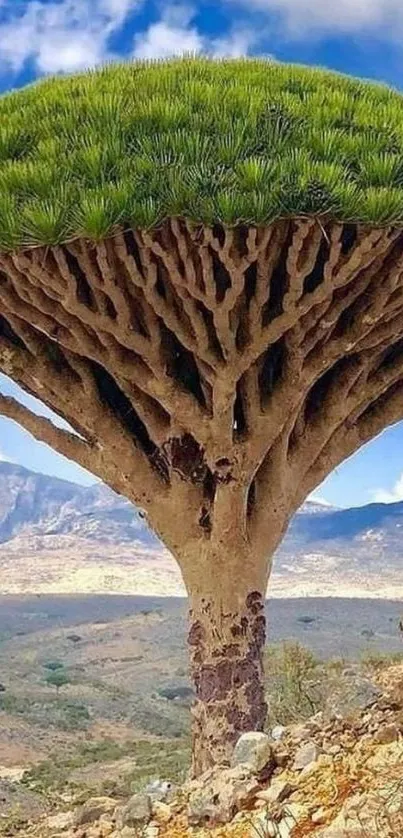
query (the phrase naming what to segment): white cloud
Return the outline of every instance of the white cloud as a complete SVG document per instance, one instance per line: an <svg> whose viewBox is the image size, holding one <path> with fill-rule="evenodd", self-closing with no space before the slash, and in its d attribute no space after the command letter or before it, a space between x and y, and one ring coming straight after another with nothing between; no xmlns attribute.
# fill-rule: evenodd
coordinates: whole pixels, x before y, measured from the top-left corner
<svg viewBox="0 0 403 838"><path fill-rule="evenodd" d="M134 57L143 59L154 58L165 58L186 53L201 53L208 54L214 57L238 57L247 54L259 38L256 31L234 27L225 38L209 38L201 33L193 23L197 11L190 6L173 5L164 9L161 19L157 23L151 24L145 32L137 34L134 41Z"/></svg>
<svg viewBox="0 0 403 838"><path fill-rule="evenodd" d="M305 37L311 34L321 34L339 32L364 34L366 30L371 30L378 34L380 30L386 30L396 34L396 27L401 30L403 26L403 5L402 0L338 0L334 3L329 0L225 0L230 2L272 14L278 14L288 34L294 37Z"/></svg>
<svg viewBox="0 0 403 838"><path fill-rule="evenodd" d="M108 43L111 35L122 27L129 13L136 9L138 3L131 0L67 0L48 2L41 0L31 0L23 12L18 14L18 5L5 23L0 25L0 64L5 69L20 72L27 61L32 61L39 73L71 72L93 66L110 57Z"/></svg>
<svg viewBox="0 0 403 838"><path fill-rule="evenodd" d="M378 489L372 492L372 501L379 503L393 503L398 502L403 500L403 473L402 473L390 491L382 489Z"/></svg>
<svg viewBox="0 0 403 838"><path fill-rule="evenodd" d="M308 498L309 501L325 507L330 507L333 505L323 497L319 495L311 494Z"/></svg>

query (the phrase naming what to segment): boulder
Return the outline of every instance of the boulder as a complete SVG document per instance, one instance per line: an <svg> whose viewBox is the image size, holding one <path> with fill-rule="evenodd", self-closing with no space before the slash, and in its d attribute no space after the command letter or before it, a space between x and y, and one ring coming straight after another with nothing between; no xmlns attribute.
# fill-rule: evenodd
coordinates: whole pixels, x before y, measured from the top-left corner
<svg viewBox="0 0 403 838"><path fill-rule="evenodd" d="M239 810L251 804L256 797L257 792L261 789L261 785L256 779L249 765L238 765L231 768L223 769L217 769L213 772L208 772L189 785L188 806L188 818L191 825L205 824L211 826L215 824L230 822Z"/></svg>
<svg viewBox="0 0 403 838"><path fill-rule="evenodd" d="M326 709L326 715L331 718L349 717L360 711L364 711L373 706L382 694L381 689L367 678L358 676L352 679L346 679L340 678L340 682L339 686L328 703Z"/></svg>
<svg viewBox="0 0 403 838"><path fill-rule="evenodd" d="M100 818L104 814L115 811L117 803L115 799L107 797L91 797L75 812L73 822L74 826L80 826L92 823Z"/></svg>
<svg viewBox="0 0 403 838"><path fill-rule="evenodd" d="M126 826L129 827L136 827L143 823L148 823L152 814L152 806L150 796L144 792L139 792L131 797L126 805L118 809L116 821L118 829L121 829Z"/></svg>
<svg viewBox="0 0 403 838"><path fill-rule="evenodd" d="M243 734L238 740L235 747L232 760L232 766L244 765L248 765L254 774L258 774L269 765L273 763L273 752L270 737L264 733L260 732L249 732Z"/></svg>

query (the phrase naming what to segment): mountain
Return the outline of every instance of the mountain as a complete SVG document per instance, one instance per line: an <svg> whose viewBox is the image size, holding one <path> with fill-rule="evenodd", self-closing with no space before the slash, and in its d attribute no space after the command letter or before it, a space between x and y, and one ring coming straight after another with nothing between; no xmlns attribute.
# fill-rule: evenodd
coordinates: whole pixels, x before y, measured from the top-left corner
<svg viewBox="0 0 403 838"><path fill-rule="evenodd" d="M34 472L15 464L0 462L0 593L44 592L51 593L99 592L173 595L185 593L178 570L170 555L148 528L145 521L132 505L100 483L86 487ZM295 516L275 558L270 590L272 596L320 595L403 597L403 551L402 547L403 503L370 505L353 509L339 509L308 500Z"/></svg>
<svg viewBox="0 0 403 838"><path fill-rule="evenodd" d="M108 543L123 541L131 542L139 540L146 544L156 543L156 539L144 523L139 514L129 502L116 494L100 483L86 487L43 474L32 472L25 468L8 462L0 462L0 544L22 535L75 535Z"/></svg>

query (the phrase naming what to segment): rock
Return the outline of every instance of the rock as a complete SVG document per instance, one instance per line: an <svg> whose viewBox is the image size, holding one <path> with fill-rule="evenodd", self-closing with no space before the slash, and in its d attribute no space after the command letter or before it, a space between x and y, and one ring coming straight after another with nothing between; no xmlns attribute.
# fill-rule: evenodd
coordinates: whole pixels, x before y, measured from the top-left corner
<svg viewBox="0 0 403 838"><path fill-rule="evenodd" d="M46 825L48 829L57 831L59 830L61 831L70 828L74 823L75 818L73 811L69 811L55 814L47 817L46 821Z"/></svg>
<svg viewBox="0 0 403 838"><path fill-rule="evenodd" d="M340 745L336 744L332 745L331 745L324 751L328 754L332 756L338 755L341 751L342 749Z"/></svg>
<svg viewBox="0 0 403 838"><path fill-rule="evenodd" d="M92 823L98 820L102 815L113 811L116 807L117 803L115 799L107 797L94 797L87 800L78 810L74 815L73 822L74 826L80 826Z"/></svg>
<svg viewBox="0 0 403 838"><path fill-rule="evenodd" d="M281 802L287 798L292 793L293 789L289 782L280 778L274 780L269 787L258 792L256 796L258 799L270 803Z"/></svg>
<svg viewBox="0 0 403 838"><path fill-rule="evenodd" d="M155 817L157 821L164 823L168 822L171 818L173 813L170 806L166 803L162 801L157 800L152 802L152 813L153 817Z"/></svg>
<svg viewBox="0 0 403 838"><path fill-rule="evenodd" d="M320 807L311 814L311 819L312 823L317 824L321 824L325 823L329 815L329 810L324 807Z"/></svg>
<svg viewBox="0 0 403 838"><path fill-rule="evenodd" d="M290 728L290 732L292 739L296 742L306 741L311 738L312 733L311 729L308 725L298 724L299 725L294 725Z"/></svg>
<svg viewBox="0 0 403 838"><path fill-rule="evenodd" d="M309 766L316 761L319 755L319 749L315 742L311 741L301 746L297 751L295 755L293 766L293 770L301 770Z"/></svg>
<svg viewBox="0 0 403 838"><path fill-rule="evenodd" d="M374 737L374 741L380 744L389 744L398 740L399 738L399 730L395 724L391 723L382 727L380 727Z"/></svg>
<svg viewBox="0 0 403 838"><path fill-rule="evenodd" d="M265 733L259 732L249 732L244 734L238 739L233 753L232 762L233 767L240 765L248 765L251 769L253 773L258 774L269 764L273 762L273 754L270 739Z"/></svg>
<svg viewBox="0 0 403 838"><path fill-rule="evenodd" d="M347 717L359 711L364 711L374 705L382 694L380 688L366 678L358 676L353 679L340 679L340 686L335 695L331 700L326 709L326 714L332 718L337 717Z"/></svg>
<svg viewBox="0 0 403 838"><path fill-rule="evenodd" d="M223 769L207 772L190 785L190 792L188 796L188 818L191 825L205 824L211 826L215 824L229 822L241 808L251 805L261 787L259 783L248 765L238 765L232 768Z"/></svg>
<svg viewBox="0 0 403 838"><path fill-rule="evenodd" d="M287 732L287 728L285 726L281 725L276 725L271 731L271 738L275 741L279 741L284 738Z"/></svg>
<svg viewBox="0 0 403 838"><path fill-rule="evenodd" d="M144 838L158 838L159 833L159 829L158 825L152 824L150 824L146 826L146 827L143 834L144 834Z"/></svg>
<svg viewBox="0 0 403 838"><path fill-rule="evenodd" d="M150 796L144 792L140 792L133 795L125 806L121 807L117 812L117 816L116 820L117 826L120 829L125 826L131 827L135 827L142 823L146 823L150 820L152 812Z"/></svg>
<svg viewBox="0 0 403 838"><path fill-rule="evenodd" d="M383 787L366 793L357 793L346 801L335 819L321 834L321 838L371 838L377 836L377 838L397 838L402 834L403 796L403 786L395 782L390 783Z"/></svg>

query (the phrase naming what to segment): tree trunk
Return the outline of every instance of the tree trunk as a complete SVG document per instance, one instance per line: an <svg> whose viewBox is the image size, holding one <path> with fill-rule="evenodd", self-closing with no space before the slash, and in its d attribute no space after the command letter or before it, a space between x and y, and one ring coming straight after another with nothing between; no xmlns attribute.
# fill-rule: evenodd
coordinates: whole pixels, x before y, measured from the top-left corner
<svg viewBox="0 0 403 838"><path fill-rule="evenodd" d="M190 669L196 696L192 711L192 775L197 776L217 764L228 765L236 741L243 732L263 730L267 709L264 696L263 671L263 654L266 631L264 604L267 581L268 561L257 563L254 556L243 550L240 555L229 557L225 549L215 556L209 555L207 564L199 554L199 562L193 562L192 582L185 577L188 587L190 603L190 623L188 639L190 658Z"/></svg>

